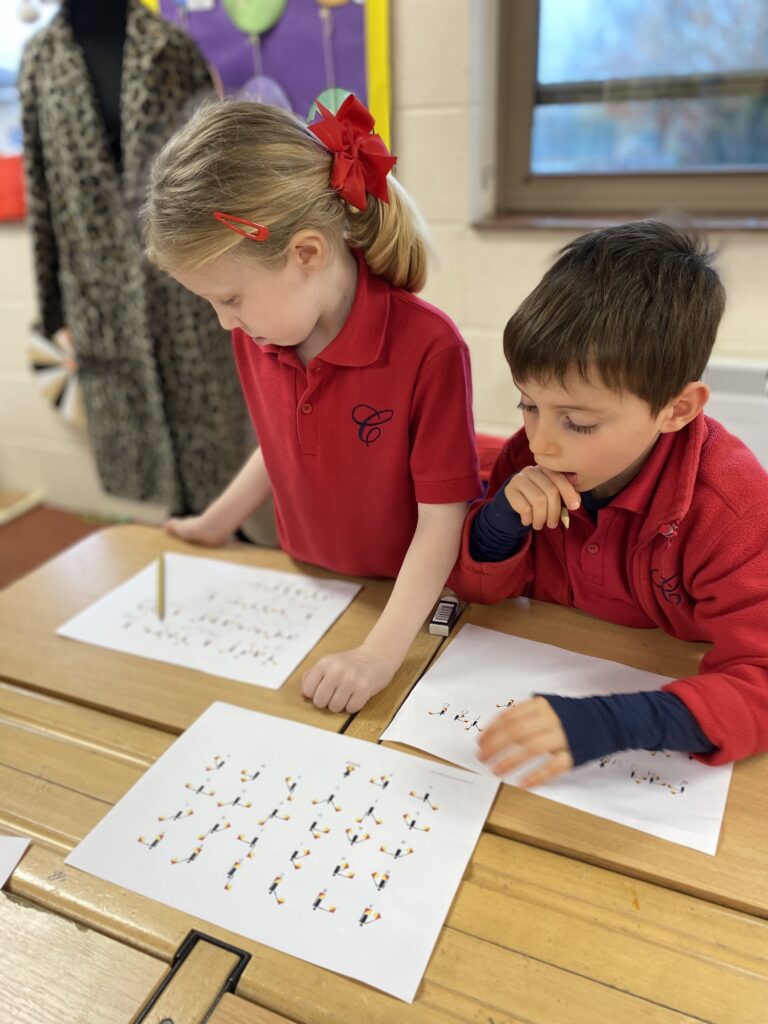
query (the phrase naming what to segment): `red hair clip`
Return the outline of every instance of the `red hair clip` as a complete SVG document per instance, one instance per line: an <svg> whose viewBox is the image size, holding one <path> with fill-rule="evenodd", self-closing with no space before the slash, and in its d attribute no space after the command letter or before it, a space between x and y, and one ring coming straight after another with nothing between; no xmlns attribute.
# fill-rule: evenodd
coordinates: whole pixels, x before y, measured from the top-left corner
<svg viewBox="0 0 768 1024"><path fill-rule="evenodd" d="M374 120L368 109L351 93L344 101L336 115L316 101L323 120L308 128L334 155L330 184L349 204L359 210L365 210L367 203L366 191L385 202L389 202L386 181L387 175L396 162L396 157L392 156L380 135L373 133Z"/></svg>
<svg viewBox="0 0 768 1024"><path fill-rule="evenodd" d="M263 241L268 238L270 233L268 227L249 220L228 214L221 211L216 211L211 215L215 219L237 233L254 241ZM239 224L246 225L254 230L246 231L236 225Z"/></svg>

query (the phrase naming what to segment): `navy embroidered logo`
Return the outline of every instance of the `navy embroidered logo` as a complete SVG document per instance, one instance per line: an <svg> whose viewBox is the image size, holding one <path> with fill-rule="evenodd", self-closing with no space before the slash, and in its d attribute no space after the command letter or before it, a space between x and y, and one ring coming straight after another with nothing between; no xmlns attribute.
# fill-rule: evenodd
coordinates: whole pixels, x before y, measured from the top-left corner
<svg viewBox="0 0 768 1024"><path fill-rule="evenodd" d="M654 587L660 591L661 595L666 602L678 606L682 600L682 594L679 592L680 578L678 573L668 577L663 577L657 568L651 569L651 581Z"/></svg>
<svg viewBox="0 0 768 1024"><path fill-rule="evenodd" d="M382 433L382 426L390 421L395 413L392 409L377 410L366 404L359 404L352 409L352 419L358 427L357 434L360 441L369 446L379 439Z"/></svg>

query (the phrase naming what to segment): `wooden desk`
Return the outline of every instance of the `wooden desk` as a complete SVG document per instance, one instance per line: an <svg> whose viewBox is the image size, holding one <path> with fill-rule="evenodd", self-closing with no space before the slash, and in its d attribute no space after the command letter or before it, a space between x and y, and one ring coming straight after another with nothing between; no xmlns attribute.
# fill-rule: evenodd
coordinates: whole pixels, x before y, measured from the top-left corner
<svg viewBox="0 0 768 1024"><path fill-rule="evenodd" d="M508 837L520 823L506 807L530 807L531 794L502 793L490 821L499 834L483 833L440 937L415 1002L411 1007L353 980L333 974L65 866L64 857L169 745L173 736L216 698L336 729L347 721L318 711L297 698L299 669L281 691L268 691L63 640L52 632L62 621L166 550L190 550L153 530L122 526L89 539L0 595L0 673L17 685L0 685L0 829L32 836L33 843L7 885L13 897L42 908L60 926L52 941L60 963L77 962L76 922L97 936L118 972L134 953L147 975L139 985L123 987L135 1006L167 967L191 927L252 953L234 996L225 996L209 1017L213 1024L358 1023L454 1024L458 1021L504 1024L686 1024L693 1020L722 1024L763 1024L768 996L768 925L758 917L729 910L666 887L639 880L616 855L619 873L601 868L586 841L573 843L567 827L560 826L559 845L579 860L540 848L552 839L544 824L537 835L523 814L522 843ZM561 609L514 603L515 632L549 642L557 626L562 645L663 672L690 670L695 660L691 648L662 637L604 626L602 649L584 646L586 617ZM393 684L350 723L349 733L375 739L441 642L423 634ZM353 646L370 626L388 596L388 585L366 583L366 589L325 638L329 650ZM252 564L291 570L294 566L279 553L235 546L217 554ZM28 942L13 963L14 978L34 979L39 952ZM583 835L595 836L595 818L552 805L554 811L584 818ZM68 997L87 1006L88 972ZM625 846L632 848L643 835L621 828ZM657 842L647 857L668 853L671 844ZM25 1018L14 1008L14 1021L47 1019L44 1012Z"/></svg>
<svg viewBox="0 0 768 1024"><path fill-rule="evenodd" d="M171 741L167 733L32 693L0 686L0 828L33 835L33 843L9 883L11 894L98 933L150 960L168 964L190 928L196 928L253 954L232 999L224 1000L211 1019L217 1024L276 1024L266 1011L305 1024L392 1024L454 1024L458 1021L504 1024L689 1024L693 1019L718 1024L763 1024L768 997L768 924L761 920L490 833L482 836L438 941L415 1003L409 1006L353 980L338 976L66 866L62 859Z"/></svg>
<svg viewBox="0 0 768 1024"><path fill-rule="evenodd" d="M168 551L211 556L241 564L329 578L331 574L313 567L298 565L282 552L237 544L211 551L189 546L151 527L117 526L94 534L0 593L0 678L9 682L76 701L176 733L182 731L214 701L219 700L339 732L350 717L319 710L300 696L300 684L306 663L301 664L280 689L270 690L179 667L91 646L57 636L54 631L70 617ZM360 579L363 589L313 650L311 658L357 646L375 623L390 594L391 582ZM402 700L440 645L442 639L421 631L387 692L389 699Z"/></svg>
<svg viewBox="0 0 768 1024"><path fill-rule="evenodd" d="M768 783L768 754L735 765L717 856L713 857L508 786L502 785L485 828L499 835L535 845L763 917L768 917L768 816L765 812ZM449 644L464 624L471 623L592 656L608 659L673 678L694 673L707 645L681 642L657 630L635 630L604 622L573 609L518 598L492 606L469 606L455 628ZM354 721L347 732L355 736Z"/></svg>
<svg viewBox="0 0 768 1024"><path fill-rule="evenodd" d="M83 1024L94 1020L102 1024L125 1024L141 1011L169 975L168 966L161 960L25 900L2 893L0 897L0 984L3 994L0 1019L8 1024ZM172 1019L182 1023L209 1020L216 1024L291 1024L283 1018L234 995L219 996L236 957L207 943L198 945L182 968L171 978L146 1015L146 1024Z"/></svg>
<svg viewBox="0 0 768 1024"><path fill-rule="evenodd" d="M98 1021L102 1024L126 1024L142 1006L147 995L167 971L162 961L35 906L2 893L0 897L0 989L2 993L1 1020L15 1024L38 1024L44 1022Z"/></svg>

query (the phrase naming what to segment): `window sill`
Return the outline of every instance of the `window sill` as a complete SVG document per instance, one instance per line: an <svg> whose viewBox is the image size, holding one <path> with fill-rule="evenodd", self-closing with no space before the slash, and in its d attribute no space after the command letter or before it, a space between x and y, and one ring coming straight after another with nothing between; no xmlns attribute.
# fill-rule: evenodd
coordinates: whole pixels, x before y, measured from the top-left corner
<svg viewBox="0 0 768 1024"><path fill-rule="evenodd" d="M623 214L568 214L542 213L494 214L473 223L472 227L480 231L505 232L527 230L571 230L585 231L614 225L640 219L653 219L653 215L645 215L635 212ZM768 216L763 214L752 216L740 215L692 214L687 216L659 211L655 217L680 226L709 231L768 231Z"/></svg>

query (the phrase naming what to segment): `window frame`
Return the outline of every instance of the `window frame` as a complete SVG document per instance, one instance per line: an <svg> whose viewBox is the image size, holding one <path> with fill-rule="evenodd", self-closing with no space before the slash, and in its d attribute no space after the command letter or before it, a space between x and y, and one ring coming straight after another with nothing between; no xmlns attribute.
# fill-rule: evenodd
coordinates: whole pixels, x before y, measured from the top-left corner
<svg viewBox="0 0 768 1024"><path fill-rule="evenodd" d="M743 221L744 226L764 226L768 211L768 169L746 169L739 171L698 171L591 174L532 174L529 169L533 113L538 94L577 101L578 96L597 96L603 83L588 83L537 86L539 0L500 0L498 26L497 215L534 216L612 217L670 209L683 210L698 220L704 217ZM768 79L766 74L681 76L670 79L651 79L637 90L669 95L691 95L702 82L709 94L724 94L756 90L760 79ZM625 84L616 82L612 98L626 90ZM751 217L760 220L753 225L748 224Z"/></svg>

